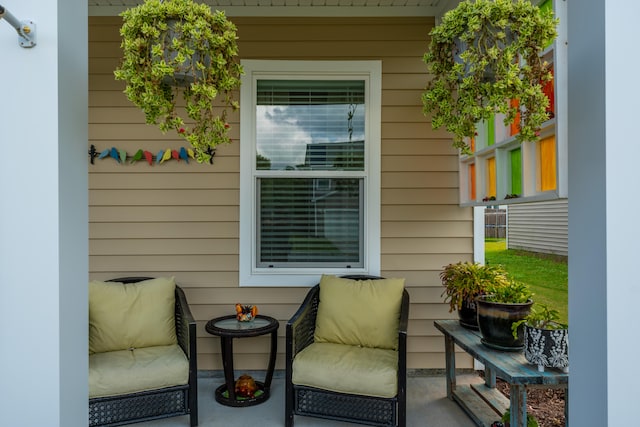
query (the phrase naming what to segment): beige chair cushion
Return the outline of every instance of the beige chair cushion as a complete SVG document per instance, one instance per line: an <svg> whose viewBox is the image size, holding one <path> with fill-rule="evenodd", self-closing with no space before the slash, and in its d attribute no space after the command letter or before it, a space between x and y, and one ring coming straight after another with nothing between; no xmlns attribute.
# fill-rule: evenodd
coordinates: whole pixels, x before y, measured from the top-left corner
<svg viewBox="0 0 640 427"><path fill-rule="evenodd" d="M313 343L296 355L293 362L293 371L292 382L297 385L309 386L331 391L385 398L391 398L397 395L397 384L398 352L393 350L369 348L330 343Z"/></svg>
<svg viewBox="0 0 640 427"><path fill-rule="evenodd" d="M404 279L353 280L327 275L323 275L320 282L320 300L318 308L314 338L315 342L335 343L375 348L391 349L396 350L398 345L398 330L402 296L404 288Z"/></svg>
<svg viewBox="0 0 640 427"><path fill-rule="evenodd" d="M177 343L175 327L175 282L173 278L159 278L128 284L94 281L89 282L89 354L155 346L173 345Z"/></svg>
<svg viewBox="0 0 640 427"><path fill-rule="evenodd" d="M157 389L172 386L188 384L189 374L189 361L178 344L167 346L161 346L101 353L97 353L89 356L89 398L119 395Z"/></svg>

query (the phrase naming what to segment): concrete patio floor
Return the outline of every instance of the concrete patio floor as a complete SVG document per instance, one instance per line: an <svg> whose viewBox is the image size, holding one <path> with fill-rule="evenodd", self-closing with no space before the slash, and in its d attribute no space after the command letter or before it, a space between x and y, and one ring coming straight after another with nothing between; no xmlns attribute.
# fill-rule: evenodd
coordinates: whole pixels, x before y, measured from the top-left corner
<svg viewBox="0 0 640 427"><path fill-rule="evenodd" d="M279 371L274 374L271 391L271 397L265 402L255 406L243 408L234 408L221 405L214 398L214 389L223 382L222 375L217 373L201 375L198 379L199 427L271 427L284 426L284 372ZM407 381L407 427L472 427L476 425L457 404L446 397L446 387L444 374L410 374ZM359 425L309 417L295 416L293 424L297 427L351 427ZM189 418L184 416L135 424L140 427L189 427ZM457 384L482 381L476 373L466 373L457 377ZM264 374L260 372L248 372L260 381Z"/></svg>

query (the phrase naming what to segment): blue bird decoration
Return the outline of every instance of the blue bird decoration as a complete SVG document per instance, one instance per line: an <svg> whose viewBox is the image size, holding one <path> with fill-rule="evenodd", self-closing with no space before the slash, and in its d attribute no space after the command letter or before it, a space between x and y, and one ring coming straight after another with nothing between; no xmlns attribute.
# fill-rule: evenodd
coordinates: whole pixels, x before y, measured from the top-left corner
<svg viewBox="0 0 640 427"><path fill-rule="evenodd" d="M110 152L110 156L115 159L119 164L120 162L120 160L118 150L114 147L112 147Z"/></svg>
<svg viewBox="0 0 640 427"><path fill-rule="evenodd" d="M98 159L102 159L109 155L110 151L110 149L106 149L102 151L98 157Z"/></svg>
<svg viewBox="0 0 640 427"><path fill-rule="evenodd" d="M184 148L186 147L181 147L179 153L179 158L185 160L186 163L189 163L189 157L186 149Z"/></svg>

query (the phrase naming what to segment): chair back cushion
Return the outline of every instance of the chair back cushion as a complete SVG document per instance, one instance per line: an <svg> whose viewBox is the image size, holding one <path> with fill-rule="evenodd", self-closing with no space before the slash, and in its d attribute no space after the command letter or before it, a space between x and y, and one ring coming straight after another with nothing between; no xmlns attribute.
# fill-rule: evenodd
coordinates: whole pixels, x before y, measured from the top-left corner
<svg viewBox="0 0 640 427"><path fill-rule="evenodd" d="M175 279L171 278L158 278L127 284L112 282L90 281L89 286L89 354L147 347L172 345L177 343L175 327Z"/></svg>
<svg viewBox="0 0 640 427"><path fill-rule="evenodd" d="M314 336L315 341L350 345L374 348L391 349L396 350L398 346L398 333L402 296L404 288L404 279L392 278L388 279L354 280L327 275L323 275L320 282L320 296Z"/></svg>

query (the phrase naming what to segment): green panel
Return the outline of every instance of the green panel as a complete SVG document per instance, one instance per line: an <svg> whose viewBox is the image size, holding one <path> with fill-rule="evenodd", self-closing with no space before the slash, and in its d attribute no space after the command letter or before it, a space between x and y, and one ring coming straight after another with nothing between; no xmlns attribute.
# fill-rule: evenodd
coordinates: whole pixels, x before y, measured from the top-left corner
<svg viewBox="0 0 640 427"><path fill-rule="evenodd" d="M487 135L487 145L490 146L494 144L495 142L495 116L491 115L493 116L488 120Z"/></svg>
<svg viewBox="0 0 640 427"><path fill-rule="evenodd" d="M522 165L521 148L514 149L510 152L511 174L511 193L514 194L522 195Z"/></svg>

